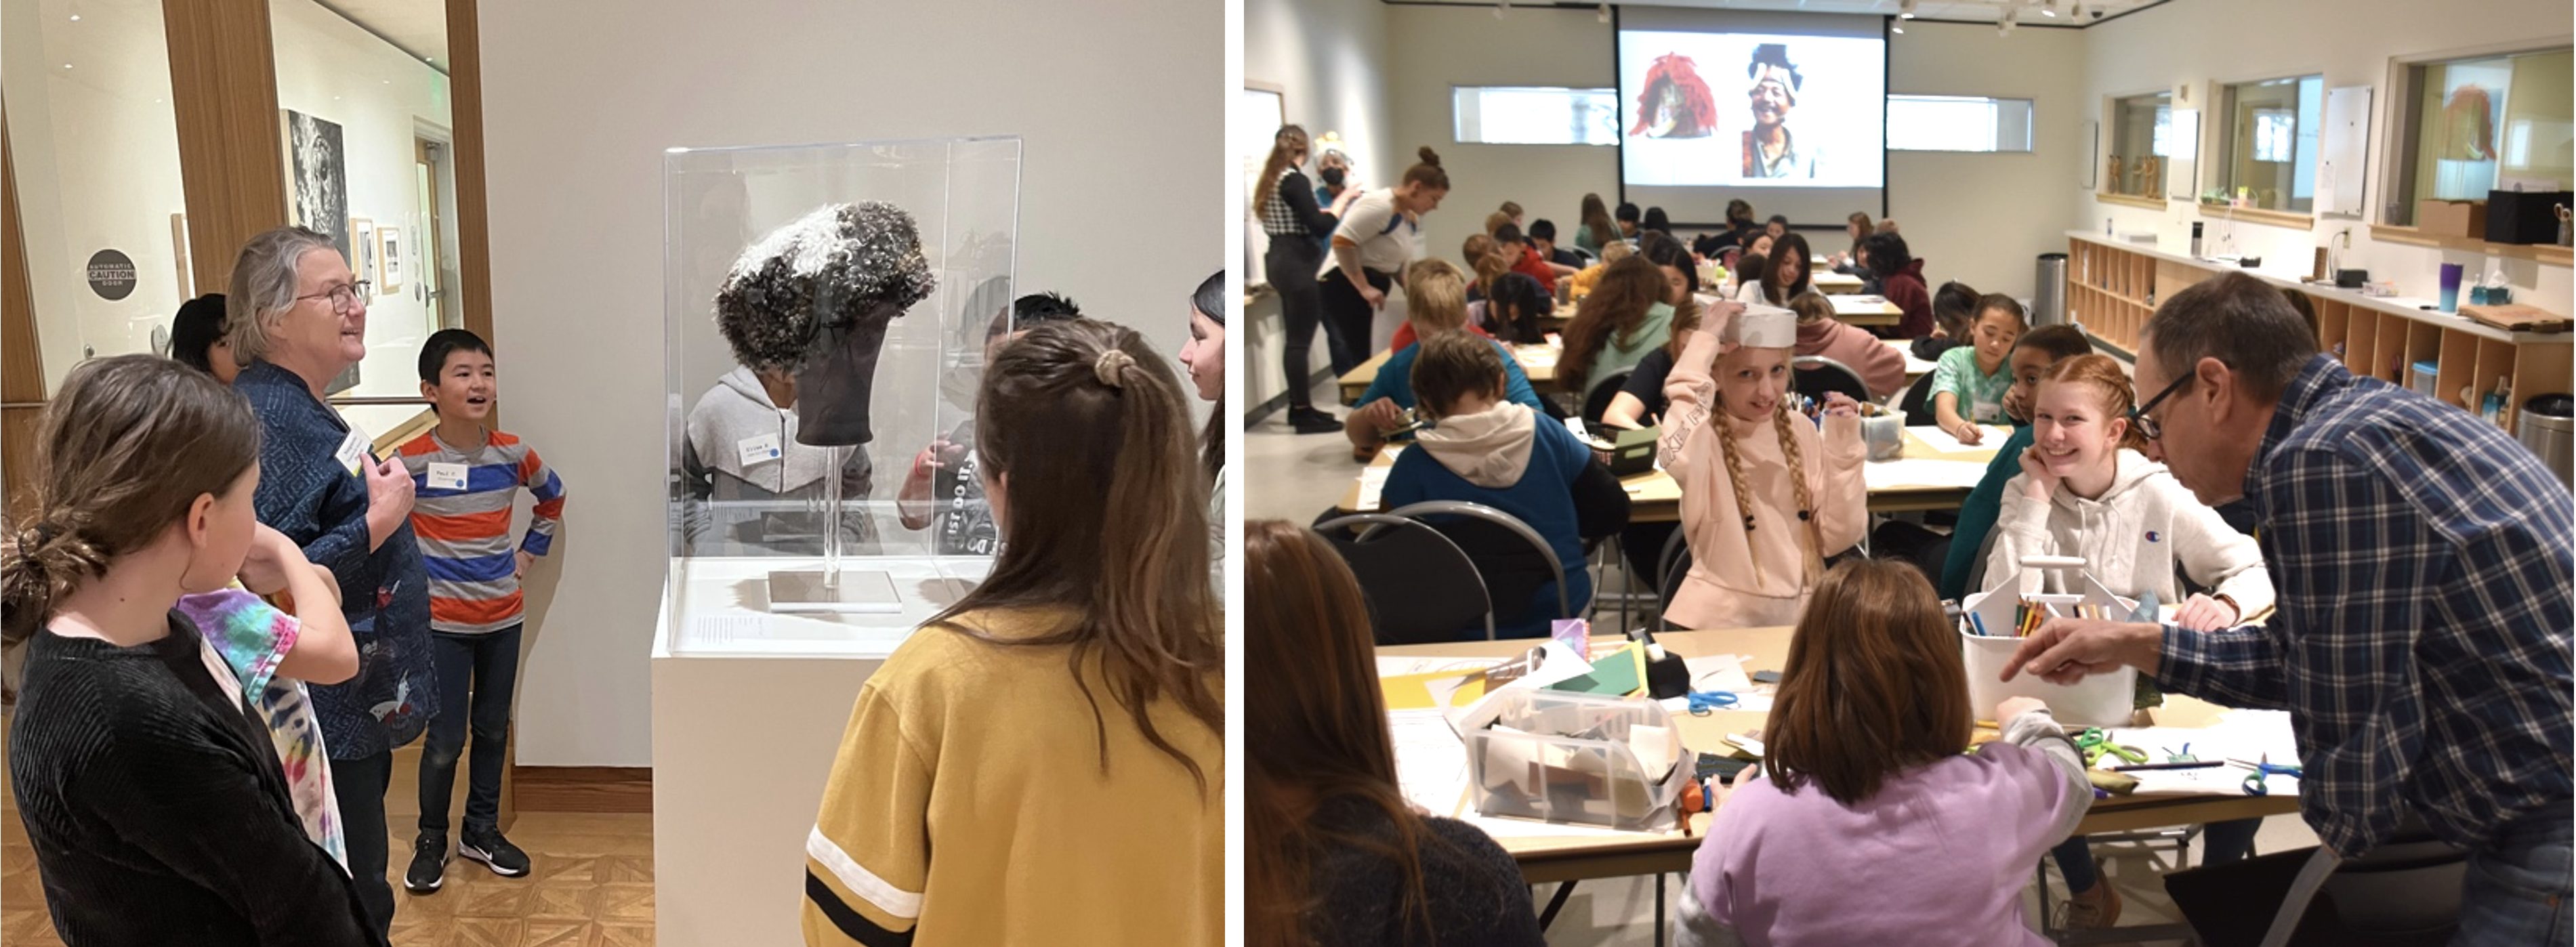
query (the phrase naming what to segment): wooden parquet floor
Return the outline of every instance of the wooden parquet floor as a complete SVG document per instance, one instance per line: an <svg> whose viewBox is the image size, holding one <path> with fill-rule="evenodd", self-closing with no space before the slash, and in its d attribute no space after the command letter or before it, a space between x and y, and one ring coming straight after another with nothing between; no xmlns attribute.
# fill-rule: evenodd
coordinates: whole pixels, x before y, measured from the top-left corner
<svg viewBox="0 0 2576 947"><path fill-rule="evenodd" d="M534 867L529 877L502 879L474 861L451 861L442 891L417 897L401 889L400 878L409 861L417 807L412 798L411 766L398 763L389 805L394 832L389 869L398 905L390 936L395 947L649 947L654 940L652 815L644 814L521 813L506 830L510 840L529 853ZM0 789L0 947L61 947L47 914L34 857L10 794ZM5 727L0 725L0 759L5 759Z"/></svg>

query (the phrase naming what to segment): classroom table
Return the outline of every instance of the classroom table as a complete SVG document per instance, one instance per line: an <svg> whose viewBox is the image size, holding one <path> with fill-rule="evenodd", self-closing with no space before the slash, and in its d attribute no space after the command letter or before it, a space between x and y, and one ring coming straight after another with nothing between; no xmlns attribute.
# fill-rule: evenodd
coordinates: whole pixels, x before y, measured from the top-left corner
<svg viewBox="0 0 2576 947"><path fill-rule="evenodd" d="M1957 510L1994 456L1994 447L1945 452L1936 449L1913 429L1907 429L1901 461L1957 463L1966 469L1874 462L1863 467L1870 513ZM1677 522L1680 518L1680 485L1659 468L1621 478L1631 503L1630 522ZM1353 481L1336 505L1340 513L1377 512L1381 508L1372 486L1381 486L1400 449L1382 450Z"/></svg>
<svg viewBox="0 0 2576 947"><path fill-rule="evenodd" d="M1830 296L1860 293L1864 281L1860 276L1833 272L1819 268L1810 276L1810 285L1817 291Z"/></svg>
<svg viewBox="0 0 2576 947"><path fill-rule="evenodd" d="M1918 359L1912 353L1911 340L1889 339L1881 340L1883 344L1897 351L1905 360L1905 375L1909 387L1922 376L1933 372L1937 367L1937 361Z"/></svg>
<svg viewBox="0 0 2576 947"><path fill-rule="evenodd" d="M1477 822L1516 858L1529 884L1686 871L1712 816L1705 813L1694 816L1690 833L1662 833L1512 834L1513 819L1482 819ZM2276 791L2269 795L2116 796L2096 801L2074 832L2091 835L2293 813L2298 810L2298 793ZM1772 628L1665 632L1655 637L1669 652L1687 657L1750 655L1745 671L1776 670L1785 666L1792 628ZM1721 710L1700 717L1682 713L1673 717L1685 745L1695 753L1725 750L1724 736L1765 727L1766 712ZM1383 647L1376 650L1380 658L1510 658L1537 644L1527 639ZM2188 697L2167 694L2163 706L2140 712L2141 725L2196 728L2215 725L2224 709ZM1457 810L1442 815L1472 815L1472 803L1462 797ZM1529 823L1535 831L1551 827Z"/></svg>
<svg viewBox="0 0 2576 947"><path fill-rule="evenodd" d="M1852 295L1846 294L1827 297L1833 303L1836 318L1845 323L1856 326L1895 326L1901 320L1903 312L1901 308L1879 296Z"/></svg>
<svg viewBox="0 0 2576 947"><path fill-rule="evenodd" d="M1535 391L1541 394L1557 391L1555 367L1560 349L1549 344L1509 346ZM1376 378L1378 371L1389 359L1393 353L1389 350L1379 352L1365 362L1338 378L1343 405L1355 405Z"/></svg>

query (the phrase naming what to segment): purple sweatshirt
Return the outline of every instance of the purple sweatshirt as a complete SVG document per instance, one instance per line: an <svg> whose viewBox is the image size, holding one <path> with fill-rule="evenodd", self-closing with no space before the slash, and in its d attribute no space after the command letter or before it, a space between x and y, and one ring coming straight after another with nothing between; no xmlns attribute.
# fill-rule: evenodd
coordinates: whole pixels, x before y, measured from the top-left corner
<svg viewBox="0 0 2576 947"><path fill-rule="evenodd" d="M2009 720L2003 740L1895 776L1859 806L1844 807L1811 783L1791 794L1758 777L1726 796L1695 858L1675 924L1680 947L1728 945L1942 944L2046 946L2049 942L2023 923L2019 893L2042 853L2068 837L2093 800L2074 747L2047 712L2035 710Z"/></svg>

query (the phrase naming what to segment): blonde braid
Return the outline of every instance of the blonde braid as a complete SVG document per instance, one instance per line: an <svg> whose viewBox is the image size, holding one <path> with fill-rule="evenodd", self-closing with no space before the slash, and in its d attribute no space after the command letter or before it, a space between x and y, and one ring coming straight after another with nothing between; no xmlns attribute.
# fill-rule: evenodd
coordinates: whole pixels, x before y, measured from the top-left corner
<svg viewBox="0 0 2576 947"><path fill-rule="evenodd" d="M1736 435L1732 428L1731 419L1725 410L1722 392L1714 400L1710 420L1716 423L1720 429L1719 443L1721 456L1727 473L1750 554L1755 520L1740 459L1735 448ZM1748 559L1754 567L1757 587L1761 581L1761 564L1758 556L1749 555Z"/></svg>
<svg viewBox="0 0 2576 947"><path fill-rule="evenodd" d="M1791 425L1792 413L1783 399L1775 410L1773 418L1775 431L1785 456L1797 506L1809 540L1806 563L1810 579L1820 574L1822 570L1820 525L1815 510L1806 467Z"/></svg>

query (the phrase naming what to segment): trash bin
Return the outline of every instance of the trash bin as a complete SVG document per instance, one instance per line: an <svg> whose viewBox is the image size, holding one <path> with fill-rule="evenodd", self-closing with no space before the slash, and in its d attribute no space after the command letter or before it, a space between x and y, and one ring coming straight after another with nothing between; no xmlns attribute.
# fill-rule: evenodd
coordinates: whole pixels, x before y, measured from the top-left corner
<svg viewBox="0 0 2576 947"><path fill-rule="evenodd" d="M2032 309L2032 326L2058 325L2067 323L2066 300L2066 287L2068 255L2064 253L2049 253L2038 255L2035 288Z"/></svg>
<svg viewBox="0 0 2576 947"><path fill-rule="evenodd" d="M2517 436L2561 481L2576 484L2576 399L2566 394L2547 394L2532 398L2522 406L2517 427Z"/></svg>

